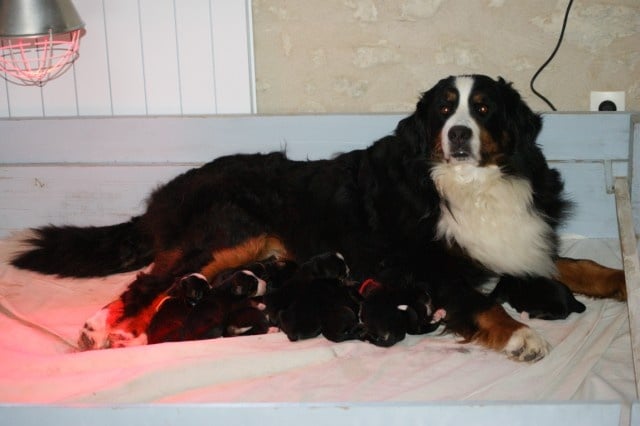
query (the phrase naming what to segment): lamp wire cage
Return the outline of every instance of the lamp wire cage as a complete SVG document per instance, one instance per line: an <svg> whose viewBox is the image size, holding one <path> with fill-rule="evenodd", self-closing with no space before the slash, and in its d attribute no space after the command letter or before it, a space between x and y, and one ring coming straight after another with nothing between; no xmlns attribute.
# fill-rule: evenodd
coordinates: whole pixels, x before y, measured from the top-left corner
<svg viewBox="0 0 640 426"><path fill-rule="evenodd" d="M68 33L54 35L51 29L48 35L31 37L11 38L0 38L0 68L3 72L3 77L13 83L25 86L41 86L65 72L79 56L79 46L82 30L79 29Z"/></svg>
<svg viewBox="0 0 640 426"><path fill-rule="evenodd" d="M65 72L79 56L78 51L81 37L85 34L84 25L71 0L0 0L0 76L9 82L24 86L41 86Z"/></svg>

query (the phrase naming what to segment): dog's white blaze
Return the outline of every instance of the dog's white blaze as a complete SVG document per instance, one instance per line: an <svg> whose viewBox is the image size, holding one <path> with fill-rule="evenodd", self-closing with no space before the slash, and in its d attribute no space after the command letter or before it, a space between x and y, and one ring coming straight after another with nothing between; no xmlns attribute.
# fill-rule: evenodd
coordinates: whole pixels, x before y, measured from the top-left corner
<svg viewBox="0 0 640 426"><path fill-rule="evenodd" d="M505 176L497 166L479 167L469 164L440 164L432 169L431 175L440 194L446 202L441 206L441 215L437 228L437 236L451 243L454 241L464 249L474 258L496 273L519 275L526 274L550 277L556 272L555 265L552 259L553 251L552 229L534 209L532 197L532 190L529 182L521 178Z"/></svg>
<svg viewBox="0 0 640 426"><path fill-rule="evenodd" d="M457 77L455 81L455 85L459 95L457 108L454 114L447 119L442 130L443 142L442 147L445 160L454 160L451 156L450 142L448 136L449 130L454 126L466 126L472 130L471 145L471 154L476 161L480 159L480 132L477 124L470 114L469 107L469 100L474 82L472 77Z"/></svg>

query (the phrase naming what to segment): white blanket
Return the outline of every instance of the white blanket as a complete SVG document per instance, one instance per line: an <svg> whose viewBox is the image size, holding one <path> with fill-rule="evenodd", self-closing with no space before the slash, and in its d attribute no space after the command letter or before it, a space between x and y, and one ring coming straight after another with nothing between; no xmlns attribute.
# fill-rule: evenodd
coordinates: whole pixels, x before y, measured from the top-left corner
<svg viewBox="0 0 640 426"><path fill-rule="evenodd" d="M0 241L0 403L109 403L182 402L323 402L477 400L567 400L574 399L630 401L635 398L626 306L620 302L579 298L587 307L586 312L558 321L526 320L527 324L543 333L554 348L549 356L533 365L511 362L504 355L469 344L461 344L454 336L434 334L409 337L389 349L357 341L333 343L321 337L294 343L289 342L283 333L80 352L74 347L78 331L84 320L123 291L134 275L130 273L95 279L62 279L15 269L7 264L7 259L17 247L15 240ZM618 242L566 238L564 252L569 256L593 258L615 268L620 266Z"/></svg>

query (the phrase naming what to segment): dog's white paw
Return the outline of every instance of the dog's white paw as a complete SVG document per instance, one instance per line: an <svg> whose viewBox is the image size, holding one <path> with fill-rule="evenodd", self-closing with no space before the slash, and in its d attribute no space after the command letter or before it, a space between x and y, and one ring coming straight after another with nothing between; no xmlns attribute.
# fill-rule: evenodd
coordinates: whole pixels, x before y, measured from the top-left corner
<svg viewBox="0 0 640 426"><path fill-rule="evenodd" d="M101 349L102 348L108 347L110 328L107 321L110 315L109 308L108 306L100 310L86 321L81 329L78 341L78 345L81 350Z"/></svg>
<svg viewBox="0 0 640 426"><path fill-rule="evenodd" d="M546 356L550 351L551 347L547 341L536 331L528 327L522 327L515 331L511 336L504 349L508 357L513 360L529 362L534 362L539 360Z"/></svg>
<svg viewBox="0 0 640 426"><path fill-rule="evenodd" d="M123 308L123 304L121 300L116 300L100 310L86 321L80 331L78 342L79 349L84 350L135 346L147 344L146 327L136 327L137 324L134 318L122 319Z"/></svg>

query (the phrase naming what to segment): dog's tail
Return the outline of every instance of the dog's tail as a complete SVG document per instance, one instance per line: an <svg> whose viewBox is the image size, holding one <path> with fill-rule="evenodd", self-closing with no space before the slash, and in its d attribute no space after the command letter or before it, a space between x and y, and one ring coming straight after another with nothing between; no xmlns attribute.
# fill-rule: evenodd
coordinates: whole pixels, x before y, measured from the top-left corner
<svg viewBox="0 0 640 426"><path fill-rule="evenodd" d="M140 218L136 217L127 222L114 225L98 227L50 226L34 229L34 236L23 241L31 246L19 253L11 260L11 264L17 267L47 274L74 277L88 277L103 276L138 269L150 263L153 259L153 246L150 236L144 232L140 224Z"/></svg>

